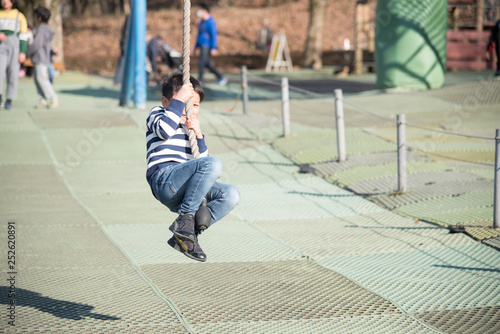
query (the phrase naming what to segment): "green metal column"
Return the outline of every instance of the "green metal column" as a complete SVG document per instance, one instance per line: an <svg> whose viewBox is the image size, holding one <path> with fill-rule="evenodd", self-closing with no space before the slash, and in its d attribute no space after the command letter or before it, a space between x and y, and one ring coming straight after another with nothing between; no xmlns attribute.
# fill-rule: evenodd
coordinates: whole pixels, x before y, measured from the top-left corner
<svg viewBox="0 0 500 334"><path fill-rule="evenodd" d="M439 88L443 86L446 57L447 2L443 0L379 0L377 4L375 31L375 56L377 72L377 88L403 87L413 89L424 89Z"/></svg>

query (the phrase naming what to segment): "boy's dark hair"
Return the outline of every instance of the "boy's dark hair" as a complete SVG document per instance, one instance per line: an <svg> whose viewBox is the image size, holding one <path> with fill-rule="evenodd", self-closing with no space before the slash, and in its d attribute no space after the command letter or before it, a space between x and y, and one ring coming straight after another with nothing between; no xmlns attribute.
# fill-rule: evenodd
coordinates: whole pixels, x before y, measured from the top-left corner
<svg viewBox="0 0 500 334"><path fill-rule="evenodd" d="M163 80L161 88L162 94L167 100L171 101L174 95L180 90L183 85L183 73L177 72ZM190 81L193 86L194 90L200 97L200 104L203 100L205 95L202 87L198 80L191 76Z"/></svg>
<svg viewBox="0 0 500 334"><path fill-rule="evenodd" d="M209 13L210 13L210 6L206 3L202 3L198 6L202 9L205 10Z"/></svg>
<svg viewBox="0 0 500 334"><path fill-rule="evenodd" d="M51 16L51 13L49 9L43 6L38 6L35 11L35 18L39 17L43 23L48 23L49 20Z"/></svg>

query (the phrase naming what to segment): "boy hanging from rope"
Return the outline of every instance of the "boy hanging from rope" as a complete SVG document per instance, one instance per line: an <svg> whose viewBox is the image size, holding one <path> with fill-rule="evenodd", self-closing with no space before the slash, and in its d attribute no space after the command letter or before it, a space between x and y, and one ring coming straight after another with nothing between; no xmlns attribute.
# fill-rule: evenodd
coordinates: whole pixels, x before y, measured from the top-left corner
<svg viewBox="0 0 500 334"><path fill-rule="evenodd" d="M168 244L188 257L198 261L206 261L207 257L199 245L198 239L201 229L195 225L195 216L205 197L210 215L210 225L224 217L239 203L240 195L236 187L217 182L222 172L222 163L218 158L208 156L208 151L198 118L200 105L204 97L204 92L199 82L191 76L189 84L183 84L183 77L181 73L174 73L162 83L162 91L161 106L152 108L147 119L147 180L155 197L173 212L177 212L180 216L169 226L174 235L168 240ZM188 137L188 129L192 129L196 135L200 158L194 159ZM192 98L192 113L190 118L186 119L185 104Z"/></svg>

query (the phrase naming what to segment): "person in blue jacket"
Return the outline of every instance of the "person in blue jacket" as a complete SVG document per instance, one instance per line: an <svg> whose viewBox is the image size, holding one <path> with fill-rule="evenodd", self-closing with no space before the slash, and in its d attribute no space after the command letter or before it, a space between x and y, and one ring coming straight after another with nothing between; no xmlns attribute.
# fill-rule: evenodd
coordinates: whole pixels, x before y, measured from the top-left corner
<svg viewBox="0 0 500 334"><path fill-rule="evenodd" d="M217 54L218 35L216 22L210 13L210 8L206 3L202 3L196 13L199 18L201 19L198 25L198 32L197 41L195 47L195 53L198 48L200 49L199 64L199 81L203 82L204 69L207 68L217 76L218 82L221 86L227 84L227 79L220 74L215 67L211 64L210 57Z"/></svg>

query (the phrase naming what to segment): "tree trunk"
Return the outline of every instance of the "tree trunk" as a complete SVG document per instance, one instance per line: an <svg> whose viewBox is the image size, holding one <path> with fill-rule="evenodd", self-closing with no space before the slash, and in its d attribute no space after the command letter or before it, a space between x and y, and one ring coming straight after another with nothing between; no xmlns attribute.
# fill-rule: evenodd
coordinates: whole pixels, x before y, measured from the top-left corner
<svg viewBox="0 0 500 334"><path fill-rule="evenodd" d="M231 4L230 0L218 0L217 3L219 7L226 8L231 6Z"/></svg>
<svg viewBox="0 0 500 334"><path fill-rule="evenodd" d="M122 8L121 4L121 1L119 0L114 0L114 13L117 17L118 16L120 15L122 11L121 6Z"/></svg>
<svg viewBox="0 0 500 334"><path fill-rule="evenodd" d="M304 66L315 69L322 69L322 33L324 24L326 9L329 0L310 0L309 17L310 15L304 58Z"/></svg>
<svg viewBox="0 0 500 334"><path fill-rule="evenodd" d="M54 65L57 70L64 70L64 63L63 40L63 33L62 20L60 0L45 0L46 7L50 9L51 13L51 17L49 21L49 25L55 34L52 43L53 50L57 52L53 59Z"/></svg>
<svg viewBox="0 0 500 334"><path fill-rule="evenodd" d="M80 0L74 0L74 8L73 13L77 16L82 16L83 14L83 10L82 5Z"/></svg>

